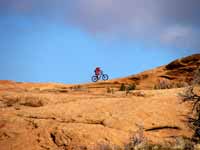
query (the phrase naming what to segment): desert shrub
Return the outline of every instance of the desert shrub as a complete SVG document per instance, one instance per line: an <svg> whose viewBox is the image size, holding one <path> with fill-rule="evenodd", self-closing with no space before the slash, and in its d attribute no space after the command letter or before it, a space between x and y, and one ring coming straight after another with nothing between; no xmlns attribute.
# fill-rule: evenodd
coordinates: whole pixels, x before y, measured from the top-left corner
<svg viewBox="0 0 200 150"><path fill-rule="evenodd" d="M193 139L182 136L178 136L180 137L175 137L176 142L173 146L174 149L177 150L194 150L195 144L192 140Z"/></svg>
<svg viewBox="0 0 200 150"><path fill-rule="evenodd" d="M125 150L181 150L179 149L174 149L169 146L166 146L158 144L147 143L143 143L137 146L132 146L134 145L130 146L130 145L125 147Z"/></svg>
<svg viewBox="0 0 200 150"><path fill-rule="evenodd" d="M130 92L131 90L135 90L136 89L136 85L134 84L128 84L130 85L126 86L125 91L126 89L126 97Z"/></svg>
<svg viewBox="0 0 200 150"><path fill-rule="evenodd" d="M142 146L146 145L147 141L147 140L144 135L144 127L142 125L138 125L136 124L138 127L138 129L135 133L131 139L130 143L125 146L125 150L133 150L143 148L145 148Z"/></svg>
<svg viewBox="0 0 200 150"><path fill-rule="evenodd" d="M192 82L192 85L187 87L184 92L179 94L184 102L187 101L192 101L193 103L193 107L192 111L196 110L197 114L199 112L200 104L199 105L200 101L200 93L199 95L200 91L200 71L199 69L195 71L194 74Z"/></svg>
<svg viewBox="0 0 200 150"><path fill-rule="evenodd" d="M184 102L189 101L193 103L192 112L193 114L194 112L194 117L188 117L188 122L190 127L195 131L194 138L194 139L198 138L200 141L200 95L196 94L194 91L194 86L191 86L187 88L184 92L185 93L181 93L180 95L183 101Z"/></svg>
<svg viewBox="0 0 200 150"><path fill-rule="evenodd" d="M123 83L122 83L120 87L119 91L126 91L135 90L136 88L136 84L134 83L126 85Z"/></svg>
<svg viewBox="0 0 200 150"><path fill-rule="evenodd" d="M125 91L126 89L126 87L124 83L122 83L120 87L119 91Z"/></svg>
<svg viewBox="0 0 200 150"><path fill-rule="evenodd" d="M108 87L107 89L107 93L111 93L111 88Z"/></svg>
<svg viewBox="0 0 200 150"><path fill-rule="evenodd" d="M168 141L168 142L166 141L162 144L157 144L153 143L147 139L144 135L144 127L141 125L139 125L135 124L139 127L138 129L133 136L130 141L127 145L126 144L124 150L194 150L195 148L195 142L193 142L191 138L183 137L184 136L175 137L171 137L174 138L174 142L173 143ZM147 131L146 129L145 131Z"/></svg>
<svg viewBox="0 0 200 150"><path fill-rule="evenodd" d="M154 84L154 89L164 89L179 88L186 87L189 85L185 82L183 82L181 81L176 83L168 81L169 80L158 80L158 82L155 86Z"/></svg>
<svg viewBox="0 0 200 150"><path fill-rule="evenodd" d="M198 69L194 72L193 80L192 81L192 85L196 85L200 86L200 68Z"/></svg>
<svg viewBox="0 0 200 150"><path fill-rule="evenodd" d="M189 86L188 83L184 82L179 82L174 84L174 88L180 88Z"/></svg>
<svg viewBox="0 0 200 150"><path fill-rule="evenodd" d="M200 110L196 109L200 107L198 107L200 104L199 105L200 99L200 95L196 93L197 92L193 90L197 88L193 86L188 86L190 87L186 88L184 92L179 94L184 102L186 101L190 101L193 102L193 106L192 111L197 110L197 112Z"/></svg>
<svg viewBox="0 0 200 150"><path fill-rule="evenodd" d="M195 144L191 139L184 137L174 137L176 142L174 143L170 143L166 142L162 144L154 144L150 142L146 141L144 141L138 144L133 144L132 142L125 146L125 150L194 150L195 148Z"/></svg>
<svg viewBox="0 0 200 150"><path fill-rule="evenodd" d="M104 150L122 150L122 148L120 146L111 144L112 143L106 143L100 142L102 143L99 143L95 146L91 147L91 149L97 150L95 149Z"/></svg>
<svg viewBox="0 0 200 150"><path fill-rule="evenodd" d="M81 88L81 86L79 85L77 85L73 87L73 89L78 90L82 89Z"/></svg>
<svg viewBox="0 0 200 150"><path fill-rule="evenodd" d="M197 69L194 73L193 79L192 81L192 85L186 88L184 92L179 94L179 95L184 103L185 102L188 101L193 103L192 112L192 113L196 114L194 116L194 118L190 117L188 119L189 124L191 125L195 132L194 136L195 140L197 138L199 139L196 141L200 140L200 69Z"/></svg>
<svg viewBox="0 0 200 150"><path fill-rule="evenodd" d="M127 88L127 90L135 90L136 88L136 84L134 82L133 84L129 84Z"/></svg>
<svg viewBox="0 0 200 150"><path fill-rule="evenodd" d="M172 83L171 85L169 81L165 80L158 80L158 82L155 86L154 84L154 89L169 89L173 87Z"/></svg>
<svg viewBox="0 0 200 150"><path fill-rule="evenodd" d="M86 90L82 87L80 86L82 85L75 85L77 86L73 86L72 89L72 90L77 91L82 91Z"/></svg>
<svg viewBox="0 0 200 150"><path fill-rule="evenodd" d="M114 89L109 87L107 87L107 93L115 94L114 93Z"/></svg>

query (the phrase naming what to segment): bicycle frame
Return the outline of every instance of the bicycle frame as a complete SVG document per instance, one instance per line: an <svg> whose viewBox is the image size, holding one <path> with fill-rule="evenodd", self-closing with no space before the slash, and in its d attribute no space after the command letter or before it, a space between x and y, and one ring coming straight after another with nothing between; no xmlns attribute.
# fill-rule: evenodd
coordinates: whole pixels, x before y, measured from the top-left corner
<svg viewBox="0 0 200 150"><path fill-rule="evenodd" d="M103 72L104 71L100 71L100 74L98 75L95 74L96 77L97 75L98 81L101 77L102 79Z"/></svg>
<svg viewBox="0 0 200 150"><path fill-rule="evenodd" d="M103 73L103 72L102 70L98 76L95 72L95 74L96 75L92 76L92 81L95 82L101 79L104 80L108 80L109 76L108 78L108 75ZM93 77L94 77L94 78L93 79Z"/></svg>

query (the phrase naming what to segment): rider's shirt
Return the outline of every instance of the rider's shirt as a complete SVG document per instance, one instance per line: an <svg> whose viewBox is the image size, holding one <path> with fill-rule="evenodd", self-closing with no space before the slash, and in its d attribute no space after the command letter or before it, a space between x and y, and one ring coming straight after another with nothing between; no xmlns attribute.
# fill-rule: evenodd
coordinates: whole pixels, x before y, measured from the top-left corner
<svg viewBox="0 0 200 150"><path fill-rule="evenodd" d="M95 74L97 75L100 75L101 70L98 66L95 70Z"/></svg>

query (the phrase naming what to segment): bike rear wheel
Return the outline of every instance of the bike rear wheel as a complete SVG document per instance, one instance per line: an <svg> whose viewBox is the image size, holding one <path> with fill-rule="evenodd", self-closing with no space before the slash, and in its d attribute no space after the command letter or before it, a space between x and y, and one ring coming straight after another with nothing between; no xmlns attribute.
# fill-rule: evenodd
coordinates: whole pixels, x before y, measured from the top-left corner
<svg viewBox="0 0 200 150"><path fill-rule="evenodd" d="M93 82L97 82L98 80L98 76L92 76L92 80Z"/></svg>
<svg viewBox="0 0 200 150"><path fill-rule="evenodd" d="M106 74L103 74L102 77L103 80L108 80L109 78L110 77Z"/></svg>

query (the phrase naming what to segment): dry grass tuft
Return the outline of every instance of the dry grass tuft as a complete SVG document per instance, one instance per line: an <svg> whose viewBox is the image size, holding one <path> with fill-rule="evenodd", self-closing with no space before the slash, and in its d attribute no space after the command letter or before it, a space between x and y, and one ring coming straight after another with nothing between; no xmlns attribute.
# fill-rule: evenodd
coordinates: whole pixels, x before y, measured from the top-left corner
<svg viewBox="0 0 200 150"><path fill-rule="evenodd" d="M180 82L175 83L168 80L158 80L156 85L154 85L154 89L156 90L157 89L167 89L178 88L187 87L188 85L188 83L180 81Z"/></svg>

